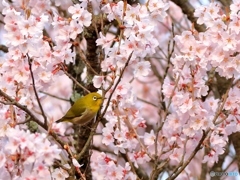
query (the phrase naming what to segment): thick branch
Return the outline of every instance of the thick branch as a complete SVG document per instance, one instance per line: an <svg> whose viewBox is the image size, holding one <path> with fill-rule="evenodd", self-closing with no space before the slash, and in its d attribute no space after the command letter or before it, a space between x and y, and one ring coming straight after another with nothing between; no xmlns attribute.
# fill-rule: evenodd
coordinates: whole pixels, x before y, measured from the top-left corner
<svg viewBox="0 0 240 180"><path fill-rule="evenodd" d="M231 5L232 1L230 0L217 0L222 3L221 4L225 7L229 7Z"/></svg>
<svg viewBox="0 0 240 180"><path fill-rule="evenodd" d="M188 18L194 25L195 29L199 32L204 32L206 29L207 28L203 25L201 25L197 24L197 18L195 18L193 12L194 14L195 9L194 8L190 3L188 0L172 0L172 2L173 2L181 8L184 14L186 14Z"/></svg>
<svg viewBox="0 0 240 180"><path fill-rule="evenodd" d="M8 47L4 46L5 45L0 45L0 50L4 52L5 53L9 52L8 51Z"/></svg>

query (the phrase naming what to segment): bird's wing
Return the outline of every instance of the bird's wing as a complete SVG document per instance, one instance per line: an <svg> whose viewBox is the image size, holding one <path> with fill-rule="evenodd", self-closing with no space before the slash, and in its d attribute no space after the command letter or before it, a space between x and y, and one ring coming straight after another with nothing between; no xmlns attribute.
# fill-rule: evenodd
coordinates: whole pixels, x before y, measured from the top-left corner
<svg viewBox="0 0 240 180"><path fill-rule="evenodd" d="M79 117L83 115L84 113L84 111L80 111L80 110L73 112L75 111L70 110L65 114L64 118L69 119L71 119L75 117Z"/></svg>
<svg viewBox="0 0 240 180"><path fill-rule="evenodd" d="M73 108L70 108L68 112L66 114L70 113L69 114L69 116L75 115L76 116L81 116L84 112L86 109L86 107L82 105L80 105L76 102L75 102L72 107Z"/></svg>
<svg viewBox="0 0 240 180"><path fill-rule="evenodd" d="M82 115L78 117L73 117L75 118L71 119L71 122L75 124L79 124L83 125L87 123L91 120L93 119L96 114L96 113L92 111L89 109L85 109L85 110L82 114Z"/></svg>
<svg viewBox="0 0 240 180"><path fill-rule="evenodd" d="M70 109L69 109L65 115L60 119L56 121L57 123L65 121L70 121L74 118L77 117L81 117L84 112L78 111L76 112L75 110L75 112Z"/></svg>

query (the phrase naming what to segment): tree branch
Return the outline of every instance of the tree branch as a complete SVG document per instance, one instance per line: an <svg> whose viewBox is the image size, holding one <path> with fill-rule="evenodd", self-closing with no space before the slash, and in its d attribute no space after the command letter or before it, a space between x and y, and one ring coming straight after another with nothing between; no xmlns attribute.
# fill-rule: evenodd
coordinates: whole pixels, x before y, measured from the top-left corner
<svg viewBox="0 0 240 180"><path fill-rule="evenodd" d="M11 104L16 106L28 114L29 114L29 115L33 121L34 121L42 127L47 130L48 128L48 126L40 121L27 107L27 106L22 105L8 95L1 90L0 91L0 96L2 96L10 102L5 102L7 103L11 103Z"/></svg>
<svg viewBox="0 0 240 180"><path fill-rule="evenodd" d="M167 180L174 180L186 167L191 161L199 150L201 149L201 146L205 138L209 131L205 132L204 130L203 133L203 134L201 139L196 147L190 156L185 162L177 171L177 172L173 174L169 177L168 176Z"/></svg>
<svg viewBox="0 0 240 180"><path fill-rule="evenodd" d="M225 7L229 7L231 5L232 1L230 0L217 0L222 3L221 4Z"/></svg>
<svg viewBox="0 0 240 180"><path fill-rule="evenodd" d="M188 18L194 25L195 29L199 32L204 32L206 29L207 28L203 25L201 25L197 24L197 18L195 18L193 12L194 14L195 9L194 8L190 3L188 0L170 0L173 2L181 8L184 14L186 14Z"/></svg>
<svg viewBox="0 0 240 180"><path fill-rule="evenodd" d="M35 83L35 81L32 69L32 65L31 62L32 64L30 57L27 55L29 67L31 77L32 81L32 84L35 96L36 96L36 99L38 103L40 109L43 117L44 119L44 123L47 127L47 118L44 111L39 98L36 88Z"/></svg>
<svg viewBox="0 0 240 180"><path fill-rule="evenodd" d="M0 45L0 50L4 52L5 53L9 52L8 51L8 47L4 45Z"/></svg>

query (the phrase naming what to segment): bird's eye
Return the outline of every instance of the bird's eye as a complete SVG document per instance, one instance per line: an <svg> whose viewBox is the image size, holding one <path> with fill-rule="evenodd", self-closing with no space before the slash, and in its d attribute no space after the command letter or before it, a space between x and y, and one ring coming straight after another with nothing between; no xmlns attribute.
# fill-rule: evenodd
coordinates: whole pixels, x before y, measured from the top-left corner
<svg viewBox="0 0 240 180"><path fill-rule="evenodd" d="M96 101L98 99L97 96L93 96L93 100Z"/></svg>

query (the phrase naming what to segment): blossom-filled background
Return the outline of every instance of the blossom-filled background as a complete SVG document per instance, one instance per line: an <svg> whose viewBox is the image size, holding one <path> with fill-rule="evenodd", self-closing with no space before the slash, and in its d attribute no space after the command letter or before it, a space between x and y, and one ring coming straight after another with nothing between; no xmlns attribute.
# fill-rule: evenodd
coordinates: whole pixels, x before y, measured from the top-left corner
<svg viewBox="0 0 240 180"><path fill-rule="evenodd" d="M33 180L94 179L98 180L173 179L219 179L219 173L224 173L226 179L236 179L240 168L240 21L240 0L231 1L221 0L217 1L197 0L184 1L156 0L138 1L128 0L118 1L96 0L2 0L0 7L1 11L0 22L0 179L8 180ZM104 97L104 101L95 119L86 125L80 126L69 123L54 123L62 117L76 99L90 92L99 92Z"/></svg>

